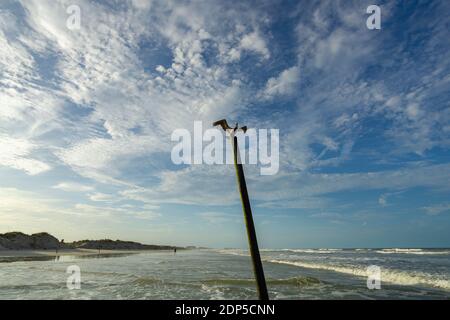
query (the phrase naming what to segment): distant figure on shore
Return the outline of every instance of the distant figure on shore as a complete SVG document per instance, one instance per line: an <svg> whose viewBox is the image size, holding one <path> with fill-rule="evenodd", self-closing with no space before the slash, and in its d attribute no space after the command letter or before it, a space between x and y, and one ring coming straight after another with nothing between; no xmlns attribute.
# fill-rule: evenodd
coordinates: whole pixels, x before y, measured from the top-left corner
<svg viewBox="0 0 450 320"><path fill-rule="evenodd" d="M174 256L176 254L177 250L178 249L174 248Z"/></svg>
<svg viewBox="0 0 450 320"><path fill-rule="evenodd" d="M61 239L61 242L56 245L56 254L58 254L59 248L61 243L61 247L64 247L64 239Z"/></svg>

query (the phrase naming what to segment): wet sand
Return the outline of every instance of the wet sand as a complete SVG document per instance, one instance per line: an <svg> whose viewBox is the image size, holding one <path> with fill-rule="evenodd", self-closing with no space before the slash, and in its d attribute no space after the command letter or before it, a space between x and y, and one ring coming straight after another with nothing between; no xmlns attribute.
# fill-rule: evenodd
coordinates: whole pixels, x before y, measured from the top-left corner
<svg viewBox="0 0 450 320"><path fill-rule="evenodd" d="M92 256L109 256L129 254L135 254L144 252L155 251L164 251L162 250L111 250L83 249L64 249L57 252L54 250L0 250L0 262L14 261L23 260L46 260L58 257L65 256L85 257Z"/></svg>

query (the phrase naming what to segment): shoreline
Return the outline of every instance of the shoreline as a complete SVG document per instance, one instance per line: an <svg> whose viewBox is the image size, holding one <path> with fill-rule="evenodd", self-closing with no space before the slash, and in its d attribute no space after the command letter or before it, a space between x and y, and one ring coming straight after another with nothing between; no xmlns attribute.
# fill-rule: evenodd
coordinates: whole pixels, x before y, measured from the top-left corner
<svg viewBox="0 0 450 320"><path fill-rule="evenodd" d="M144 250L118 250L104 249L100 250L94 249L62 249L57 252L54 250L0 250L0 262L11 261L30 258L31 261L33 257L34 258L54 258L64 256L82 257L93 256L102 256L126 254L134 254L146 252L165 252L171 250L150 250L152 249Z"/></svg>

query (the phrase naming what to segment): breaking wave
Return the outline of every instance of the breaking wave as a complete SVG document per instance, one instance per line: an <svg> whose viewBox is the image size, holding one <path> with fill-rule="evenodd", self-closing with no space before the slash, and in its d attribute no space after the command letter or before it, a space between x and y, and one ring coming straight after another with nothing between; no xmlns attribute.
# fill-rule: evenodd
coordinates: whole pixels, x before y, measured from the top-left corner
<svg viewBox="0 0 450 320"><path fill-rule="evenodd" d="M450 290L450 281L447 279L438 278L437 276L423 273L409 273L405 271L390 270L382 269L381 274L381 280L384 281L395 284L404 285L426 285L443 289ZM363 277L367 277L368 274L365 268L358 266L340 266L315 263L308 263L295 261L277 260L272 259L266 261L274 263L292 265L305 268L326 270Z"/></svg>
<svg viewBox="0 0 450 320"><path fill-rule="evenodd" d="M450 254L450 250L434 250L414 249L395 248L392 248L388 249L383 249L375 251L378 253L385 254L407 254L426 255L443 255Z"/></svg>
<svg viewBox="0 0 450 320"><path fill-rule="evenodd" d="M341 250L343 249L282 249L282 251L293 252L298 253L302 253L321 254L330 254L343 251Z"/></svg>
<svg viewBox="0 0 450 320"><path fill-rule="evenodd" d="M401 285L423 285L441 289L450 290L450 279L446 276L437 274L433 274L417 271L408 271L392 269L383 267L381 271L381 280L389 283ZM350 275L362 277L368 277L366 266L339 265L330 263L326 264L318 262L314 262L292 261L284 259L278 259L270 257L262 257L263 261L281 264L291 265L310 269L327 270ZM448 254L448 251L435 251L428 249L430 251L425 251L422 249L381 249L374 252L393 253L431 254ZM242 256L249 256L248 251L239 249L234 250L221 250L220 253ZM289 251L301 253L310 253L309 249L281 249L283 250L271 250L274 251ZM310 249L316 253L321 250L327 252L322 249ZM334 250L329 253L339 253ZM330 249L335 250L339 251L339 249Z"/></svg>

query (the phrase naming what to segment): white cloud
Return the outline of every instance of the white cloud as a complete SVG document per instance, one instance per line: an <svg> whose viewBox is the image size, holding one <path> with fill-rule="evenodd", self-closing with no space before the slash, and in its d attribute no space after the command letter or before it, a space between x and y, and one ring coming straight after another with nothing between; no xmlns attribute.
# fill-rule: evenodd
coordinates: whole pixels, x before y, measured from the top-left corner
<svg viewBox="0 0 450 320"><path fill-rule="evenodd" d="M442 203L444 204L439 204L431 206L426 207L422 208L426 211L427 215L434 216L434 215L438 215L445 212L450 210L450 204L448 203Z"/></svg>
<svg viewBox="0 0 450 320"><path fill-rule="evenodd" d="M26 139L18 138L13 138L2 135L0 135L0 165L5 166L12 167L12 168L25 171L28 175L36 175L49 170L52 168L48 164L30 157L31 152L39 147Z"/></svg>
<svg viewBox="0 0 450 320"><path fill-rule="evenodd" d="M378 200L378 203L382 206L386 206L387 204L386 194L385 196L384 194L380 196Z"/></svg>
<svg viewBox="0 0 450 320"><path fill-rule="evenodd" d="M247 34L241 39L239 48L240 47L242 50L246 50L254 52L260 54L264 59L268 59L270 57L270 53L265 41L258 32L254 31L254 32Z"/></svg>
<svg viewBox="0 0 450 320"><path fill-rule="evenodd" d="M223 165L219 166L192 166L185 169L174 171L166 170L157 175L161 182L157 186L153 187L139 188L131 188L119 193L126 198L143 202L149 204L169 203L190 205L207 204L212 206L217 205L228 205L236 203L239 199L236 190L234 172L231 165Z"/></svg>
<svg viewBox="0 0 450 320"><path fill-rule="evenodd" d="M176 4L154 1L132 1L133 7L124 6L119 16L108 6L83 0L77 1L82 13L81 29L75 32L66 28L66 1L31 0L20 2L26 13L24 23L18 23L13 13L2 14L2 28L9 32L0 34L2 63L1 109L3 126L9 135L14 132L19 136L26 135L50 146L44 150L39 144L36 149L46 158L58 157L61 162L83 176L103 182L117 178L123 167L141 157L168 151L170 132L176 128L189 128L195 120L201 119L208 123L226 115L231 115L244 110L251 93L246 91L240 80L241 74L230 72L226 64L205 64L205 50L230 42L242 50L251 51L267 58L270 54L267 45L259 32L247 32L258 29L246 13L224 8L219 2L200 5L194 3ZM155 66L157 73L145 71L139 51L142 44L146 42L164 44L154 50L167 49L172 56L172 64ZM15 165L34 173L49 169L42 164L22 157ZM49 57L43 63L41 56ZM232 23L223 24L224 19Z"/></svg>
<svg viewBox="0 0 450 320"><path fill-rule="evenodd" d="M263 94L266 98L273 98L277 96L287 96L295 93L299 83L300 77L300 69L297 65L287 69L283 71L276 77L270 78L267 82L266 87Z"/></svg>
<svg viewBox="0 0 450 320"><path fill-rule="evenodd" d="M390 170L375 172L326 174L288 171L281 170L278 175L262 177L258 175L258 169L253 166L246 166L246 176L249 187L252 191L252 200L258 202L258 207L295 208L326 208L330 205L328 195L333 193L354 190L392 190L379 199L398 194L402 190L415 187L425 187L437 189L449 188L448 183L450 176L450 165L435 165L422 167L414 167L396 170ZM238 204L239 198L236 186L235 175L232 166L193 166L182 170L162 172L159 177L161 181L158 186L145 188L133 188L121 192L122 196L126 198L152 204L167 203L189 205L207 205L212 206Z"/></svg>
<svg viewBox="0 0 450 320"><path fill-rule="evenodd" d="M152 4L152 0L132 0L132 3L137 9L142 10L148 10L150 9Z"/></svg>
<svg viewBox="0 0 450 320"><path fill-rule="evenodd" d="M51 199L35 192L25 191L12 188L0 188L0 232L19 231L30 233L46 231L58 237L68 237L72 240L78 240L81 238L111 237L113 232L119 230L123 231L129 221L135 221L141 224L145 221L153 222L161 216L160 213L143 208L118 206L114 207L95 206L78 203L78 204L68 204L60 200ZM146 226L147 230L152 230L152 226ZM126 238L130 238L131 231Z"/></svg>
<svg viewBox="0 0 450 320"><path fill-rule="evenodd" d="M95 194L91 194L89 197L90 200L100 202L109 201L114 199L114 196L110 194L98 193L93 193Z"/></svg>
<svg viewBox="0 0 450 320"><path fill-rule="evenodd" d="M124 4L119 13L98 2L78 1L82 9L82 29L74 33L65 27L65 1L29 0L20 2L27 12L24 22L7 10L0 12L0 123L3 135L0 141L0 164L35 174L51 169L46 159L59 162L81 175L103 183L120 185L124 196L155 206L160 203L226 205L238 203L234 175L227 167L212 168L198 167L174 171L156 167L152 172L142 169L142 179L155 180L153 185L137 187L139 178L125 176L128 168L138 169L170 149L170 132L176 128L191 128L194 120L202 119L206 123L225 117L246 116L259 125L262 112L254 113L254 97L275 98L296 94L297 104L269 115L271 125L282 129L282 172L269 180L248 179L256 186L254 194L261 206L283 206L287 208L301 208L321 206L327 193L351 189L406 188L410 186L447 187L446 175L437 172L448 168L434 166L368 173L346 174L320 174L320 168L337 165L351 158L356 141L366 132L365 120L382 117L394 124L379 136L397 144L399 155L412 151L422 155L435 146L448 146L449 111L427 108L427 98L439 96L448 86L447 68L438 68L408 89L395 86L397 79L362 77L361 70L376 61L382 40L358 25L359 20L340 4L336 6L305 4L313 7L299 11L298 55L287 69L277 74L268 74L268 82L255 88L251 74L242 74L237 64L244 54L254 54L272 64L281 58L259 30L259 10L236 10L221 2L184 3L132 0L133 7ZM140 51L146 46L158 53L157 66ZM399 67L399 78L409 79L412 66ZM105 194L90 194L92 201L106 200ZM300 72L306 84L307 90L299 93ZM329 19L336 14L343 24L336 27ZM370 149L377 160L388 155ZM90 192L82 186L72 187L73 191Z"/></svg>
<svg viewBox="0 0 450 320"><path fill-rule="evenodd" d="M211 4L211 9L194 4L176 5L162 2L151 4L152 10L145 13L126 7L120 15L114 14L108 7L86 1L79 1L82 13L82 28L75 33L65 27L65 2L41 1L25 1L21 3L26 9L28 22L32 28L24 31L42 39L55 55L55 81L39 89L55 99L54 105L59 105L60 99L85 106L92 110L88 116L81 116L83 109L69 110L54 108L55 112L51 117L45 117L48 128L54 129L53 136L61 134L64 138L58 140L59 147L54 152L62 162L83 176L93 178L106 175L115 176L121 171L116 165L125 165L140 156L149 156L170 148L168 138L173 129L192 126L194 120L202 119L208 123L226 114L232 114L239 107L245 105L245 95L238 80L238 75L229 74L225 65L206 65L204 61L205 41L219 43L224 41L227 30L217 27L221 24L211 13L210 9L219 11L220 4ZM172 65L155 67L159 74L145 72L139 54L139 47L143 42L155 40L166 43L172 55ZM244 48L267 56L268 50L259 35L254 33L243 39ZM14 116L16 106L27 100L43 101L26 93L14 106L10 97L10 117ZM33 58L34 51L24 49L24 58L33 72L37 71ZM148 2L136 1L132 3L136 8L148 7ZM70 122L65 116L68 112L72 116ZM237 33L232 41L240 41ZM28 81L23 87L31 86ZM18 93L10 93L14 97Z"/></svg>
<svg viewBox="0 0 450 320"><path fill-rule="evenodd" d="M53 186L54 189L57 189L62 190L68 192L84 192L93 191L94 189L94 187L74 182L62 182L58 184Z"/></svg>
<svg viewBox="0 0 450 320"><path fill-rule="evenodd" d="M375 172L322 174L316 173L299 172L297 173L282 171L277 175L263 178L259 178L254 181L250 181L249 184L254 191L251 196L259 201L271 203L272 207L282 206L287 199L288 202L298 199L305 199L323 197L328 197L330 194L352 190L392 190L385 196L398 194L402 190L417 187L422 187L431 188L437 190L449 190L448 180L450 179L450 166L446 164L444 165L438 165L406 168L397 170L390 170ZM297 208L305 208L305 204L300 202ZM283 188L273 187L283 185ZM323 207L318 203L317 208Z"/></svg>
<svg viewBox="0 0 450 320"><path fill-rule="evenodd" d="M112 139L108 139L96 138L83 141L71 147L59 152L58 155L66 164L77 170L83 175L84 169L89 170L89 169L100 170L110 168L112 163L121 157L134 156L140 155L152 152L161 151L160 144L156 137L150 136L143 136L127 135L129 136Z"/></svg>

